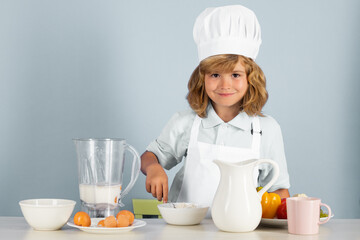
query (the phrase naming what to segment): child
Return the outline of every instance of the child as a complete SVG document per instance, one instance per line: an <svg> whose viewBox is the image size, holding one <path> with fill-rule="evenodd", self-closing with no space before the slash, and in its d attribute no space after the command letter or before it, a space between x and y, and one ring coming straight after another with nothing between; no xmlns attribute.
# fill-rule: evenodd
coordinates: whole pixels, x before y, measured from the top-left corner
<svg viewBox="0 0 360 240"><path fill-rule="evenodd" d="M189 91L187 97L192 110L175 113L156 140L150 143L146 151L141 157L141 170L146 176L146 190L159 200L174 202L189 202L205 204L210 206L218 185L220 177L219 169L212 161L216 159L235 162L256 158L266 158L274 160L279 164L280 172L279 178L269 190L278 193L281 198L289 197L288 189L290 186L280 126L272 117L263 115L261 111L268 98L266 87L265 76L260 68L254 61L258 53L261 42L260 26L255 15L251 10L239 5L209 8L202 12L197 19L194 26L194 39L197 44L200 63L192 74L188 84ZM260 165L255 175L258 186L264 186L272 177L272 170L270 165ZM168 178L163 168L170 169L184 159L185 163L176 175L168 195Z"/></svg>

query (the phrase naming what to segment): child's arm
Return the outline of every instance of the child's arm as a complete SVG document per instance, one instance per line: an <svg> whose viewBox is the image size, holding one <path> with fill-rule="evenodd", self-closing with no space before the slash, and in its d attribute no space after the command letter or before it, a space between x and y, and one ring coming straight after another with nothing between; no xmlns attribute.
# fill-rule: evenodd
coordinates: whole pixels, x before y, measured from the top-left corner
<svg viewBox="0 0 360 240"><path fill-rule="evenodd" d="M168 200L168 178L164 170L161 165L160 165L156 156L154 153L147 151L142 154L141 159L141 170L146 177L146 190L150 193L156 198L160 201L167 202Z"/></svg>
<svg viewBox="0 0 360 240"><path fill-rule="evenodd" d="M274 193L276 193L282 198L286 198L290 197L290 195L288 189L277 189L279 190L275 190Z"/></svg>

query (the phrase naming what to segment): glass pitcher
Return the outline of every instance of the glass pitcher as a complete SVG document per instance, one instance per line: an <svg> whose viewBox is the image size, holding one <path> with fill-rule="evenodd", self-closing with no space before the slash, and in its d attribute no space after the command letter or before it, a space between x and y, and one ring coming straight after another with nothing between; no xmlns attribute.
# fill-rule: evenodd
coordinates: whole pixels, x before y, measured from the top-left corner
<svg viewBox="0 0 360 240"><path fill-rule="evenodd" d="M79 190L82 210L88 213L92 217L106 217L110 215L115 215L121 206L123 206L121 200L130 190L134 185L138 177L140 168L140 158L137 151L123 139L100 139L91 138L87 139L73 139L76 147L78 166ZM125 160L125 154L126 150L133 154L131 174L130 180L125 189L123 186L123 179Z"/></svg>

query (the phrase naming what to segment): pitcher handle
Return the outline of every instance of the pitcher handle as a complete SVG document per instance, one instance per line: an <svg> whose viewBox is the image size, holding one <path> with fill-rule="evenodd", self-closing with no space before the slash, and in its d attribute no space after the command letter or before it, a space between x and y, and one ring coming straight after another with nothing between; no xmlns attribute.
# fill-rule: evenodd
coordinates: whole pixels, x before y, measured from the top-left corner
<svg viewBox="0 0 360 240"><path fill-rule="evenodd" d="M272 165L273 167L273 177L258 193L258 194L261 200L263 194L273 185L278 178L279 176L279 168L278 164L274 161L270 159L260 159L255 166L257 166L263 163L268 163Z"/></svg>
<svg viewBox="0 0 360 240"><path fill-rule="evenodd" d="M131 175L130 181L125 189L121 192L120 197L118 201L120 202L120 201L130 190L134 185L139 175L140 167L140 157L138 153L135 149L135 148L130 145L126 143L126 147L125 150L127 150L133 154L133 159Z"/></svg>

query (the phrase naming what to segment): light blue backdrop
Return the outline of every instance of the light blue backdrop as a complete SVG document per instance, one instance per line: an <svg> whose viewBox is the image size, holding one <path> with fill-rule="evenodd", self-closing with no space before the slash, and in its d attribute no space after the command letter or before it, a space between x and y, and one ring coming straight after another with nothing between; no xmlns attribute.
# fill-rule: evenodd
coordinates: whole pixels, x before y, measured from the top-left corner
<svg viewBox="0 0 360 240"><path fill-rule="evenodd" d="M309 0L299 1L285 0L271 1L265 0L247 1L185 0L181 1L157 0L153 1L141 0L124 1L118 0L0 0L0 205L0 216L21 216L18 200L33 198L67 198L79 201L75 148L72 141L73 137L123 137L142 154L149 142L156 138L172 114L189 106L185 100L188 78L197 64L196 48L192 38L192 29L195 18L205 7L240 3L254 10L257 15L262 28L263 41L257 61L266 74L270 97L264 111L276 118L282 127L291 182L290 194L303 193L318 197L331 206L336 218L360 218L360 126L360 85L359 81L360 51L360 0ZM132 191L125 198L126 209L132 209L131 198L151 198L144 188L145 177L141 175ZM168 172L171 181L177 169Z"/></svg>

